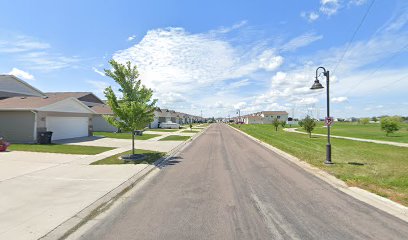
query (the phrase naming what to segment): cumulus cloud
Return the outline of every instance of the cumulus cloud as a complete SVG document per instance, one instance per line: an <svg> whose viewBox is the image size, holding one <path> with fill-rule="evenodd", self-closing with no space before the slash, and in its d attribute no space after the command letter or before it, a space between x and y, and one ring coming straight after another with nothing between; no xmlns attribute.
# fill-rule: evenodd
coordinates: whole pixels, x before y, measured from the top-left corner
<svg viewBox="0 0 408 240"><path fill-rule="evenodd" d="M24 71L17 68L13 68L8 74L13 75L19 78L26 80L33 80L35 79L34 76L29 73Z"/></svg>
<svg viewBox="0 0 408 240"><path fill-rule="evenodd" d="M114 59L120 62L130 61L138 67L143 83L155 90L155 97L163 98L167 92L182 93L187 98L195 93L201 92L203 88L232 79L244 78L253 73L260 71L273 71L283 64L284 58L276 54L273 49L261 45L253 46L248 46L249 50L233 46L221 33L215 33L211 31L207 33L192 34L186 31L182 28L168 28L164 29L156 29L148 31L140 42L129 48L116 52L113 56Z"/></svg>

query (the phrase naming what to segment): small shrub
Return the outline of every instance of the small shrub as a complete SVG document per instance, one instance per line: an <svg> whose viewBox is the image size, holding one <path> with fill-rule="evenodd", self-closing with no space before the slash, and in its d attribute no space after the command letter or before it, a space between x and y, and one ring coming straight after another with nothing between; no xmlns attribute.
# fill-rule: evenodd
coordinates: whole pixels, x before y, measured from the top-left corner
<svg viewBox="0 0 408 240"><path fill-rule="evenodd" d="M303 124L302 122L303 127L305 130L305 131L309 133L309 138L311 138L311 134L314 129L316 125L316 123L315 119L314 119L309 116L306 117L306 118L302 120Z"/></svg>
<svg viewBox="0 0 408 240"><path fill-rule="evenodd" d="M386 132L386 136L389 136L390 133L393 133L401 129L401 118L397 116L393 116L395 117L385 117L381 118L381 129Z"/></svg>

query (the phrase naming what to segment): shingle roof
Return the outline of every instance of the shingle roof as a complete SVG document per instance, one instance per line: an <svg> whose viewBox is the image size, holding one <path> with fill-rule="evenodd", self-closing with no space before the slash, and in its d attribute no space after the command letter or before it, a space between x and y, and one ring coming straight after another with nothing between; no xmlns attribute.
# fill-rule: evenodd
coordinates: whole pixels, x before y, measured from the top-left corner
<svg viewBox="0 0 408 240"><path fill-rule="evenodd" d="M27 109L27 110L39 108L58 102L68 98L70 97L59 95L52 95L48 97L30 97L32 96L26 97L13 97L1 100L0 101L0 109Z"/></svg>
<svg viewBox="0 0 408 240"><path fill-rule="evenodd" d="M98 114L104 114L109 115L113 114L113 112L109 106L108 105L100 104L102 105L97 105L92 107L91 109L95 111Z"/></svg>

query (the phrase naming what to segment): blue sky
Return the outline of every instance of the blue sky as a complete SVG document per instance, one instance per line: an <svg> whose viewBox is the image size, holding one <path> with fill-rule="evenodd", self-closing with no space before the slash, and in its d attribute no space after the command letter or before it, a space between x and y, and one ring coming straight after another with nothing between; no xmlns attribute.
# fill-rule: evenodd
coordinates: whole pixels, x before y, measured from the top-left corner
<svg viewBox="0 0 408 240"><path fill-rule="evenodd" d="M108 61L113 58L121 62L130 61L138 66L143 83L153 89L161 107L199 115L201 109L204 116L235 116L238 107L243 114L264 110L286 110L297 118L308 114L318 117L325 116L325 91L309 91L317 66L323 66L331 71L331 104L333 117L370 116L388 114L408 115L408 27L408 2L401 0L375 1L372 5L372 0L242 1L102 1L0 1L0 9L7 9L0 16L0 73L13 73L43 91L92 91L103 99L103 89L110 85L117 87L113 81L101 74L104 68L109 68ZM367 11L365 20L352 39L354 33Z"/></svg>

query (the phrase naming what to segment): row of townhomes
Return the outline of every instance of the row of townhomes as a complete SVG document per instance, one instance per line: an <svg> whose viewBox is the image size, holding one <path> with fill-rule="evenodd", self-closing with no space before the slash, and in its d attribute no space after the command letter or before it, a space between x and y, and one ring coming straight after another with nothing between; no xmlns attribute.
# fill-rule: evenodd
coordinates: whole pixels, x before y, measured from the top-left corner
<svg viewBox="0 0 408 240"><path fill-rule="evenodd" d="M285 111L263 111L255 113L254 113L241 116L242 117L235 119L239 122L241 122L245 124L271 124L275 120L273 119L278 119L280 121L285 121L285 123L288 119L288 113Z"/></svg>
<svg viewBox="0 0 408 240"><path fill-rule="evenodd" d="M88 136L92 136L93 131L104 131L113 132L118 130L105 121L102 115L108 115L113 114L109 106L105 105L105 102L90 92L42 92L24 81L12 75L0 75L0 137L3 137L12 142L32 143L37 141L38 133L48 131L53 131L52 140L57 140ZM161 123L170 122L181 124L185 124L203 121L200 117L182 113L167 109L156 108L154 121L146 127L153 128L159 128Z"/></svg>

